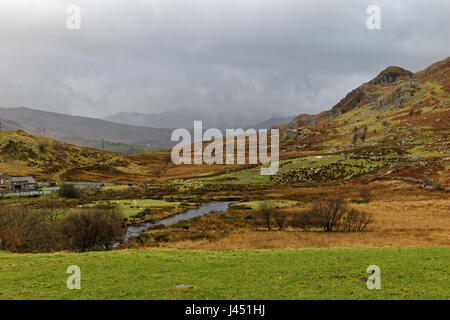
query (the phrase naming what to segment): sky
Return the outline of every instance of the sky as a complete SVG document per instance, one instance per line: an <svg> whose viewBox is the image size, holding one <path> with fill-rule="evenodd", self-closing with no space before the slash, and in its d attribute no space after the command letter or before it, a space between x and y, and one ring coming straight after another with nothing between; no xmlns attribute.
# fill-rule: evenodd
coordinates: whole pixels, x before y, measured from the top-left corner
<svg viewBox="0 0 450 320"><path fill-rule="evenodd" d="M187 110L234 119L247 118L263 120L273 116L285 116L319 112L330 108L354 88L371 79L388 66L397 65L415 72L450 55L450 1L446 0L369 0L172 0L0 0L0 107L27 107L70 114L101 118L119 112L159 113L169 110ZM381 30L369 30L366 25L368 5L378 5L381 11ZM68 30L67 20L73 16L66 11L71 4L81 9L80 29Z"/></svg>

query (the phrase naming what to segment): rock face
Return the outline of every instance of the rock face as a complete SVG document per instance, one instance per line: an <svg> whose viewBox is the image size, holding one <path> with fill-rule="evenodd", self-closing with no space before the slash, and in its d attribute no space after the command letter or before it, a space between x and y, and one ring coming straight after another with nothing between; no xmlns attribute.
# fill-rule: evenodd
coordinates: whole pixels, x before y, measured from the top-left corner
<svg viewBox="0 0 450 320"><path fill-rule="evenodd" d="M347 94L341 101L332 108L330 114L330 118L336 117L353 109L375 100L381 95L377 93L372 93L363 86L361 86Z"/></svg>
<svg viewBox="0 0 450 320"><path fill-rule="evenodd" d="M287 128L290 129L307 126L318 122L322 120L332 119L349 111L367 104L368 103L373 103L385 95L386 89L390 90L389 86L394 83L401 86L405 82L410 83L414 75L412 72L397 66L390 66L384 70L373 79L348 93L345 97L329 110L316 115L310 115L304 114L300 115L288 124ZM406 98L406 91L414 90L414 85L408 84L405 88L401 88L383 102L381 103L384 104L390 103L393 98L400 107ZM375 108L381 108L378 104Z"/></svg>
<svg viewBox="0 0 450 320"><path fill-rule="evenodd" d="M384 70L375 78L369 82L369 85L376 85L383 84L381 85L389 84L393 83L400 79L408 79L412 78L414 74L411 72L407 70L400 67L394 66L390 66Z"/></svg>
<svg viewBox="0 0 450 320"><path fill-rule="evenodd" d="M374 101L383 95L379 92L381 88L376 87L391 84L397 82L409 80L413 77L413 73L400 67L392 66L382 71L378 76L366 84L364 84L347 94L342 100L331 109L330 119L353 109Z"/></svg>
<svg viewBox="0 0 450 320"><path fill-rule="evenodd" d="M403 83L392 91L382 97L375 102L372 106L372 110L380 110L384 112L390 110L394 108L401 108L405 102L413 96L418 90L418 86L417 82L413 81L410 81Z"/></svg>
<svg viewBox="0 0 450 320"><path fill-rule="evenodd" d="M301 114L295 118L289 123L287 128L290 129L294 129L298 127L301 127L317 123L319 116L317 115Z"/></svg>

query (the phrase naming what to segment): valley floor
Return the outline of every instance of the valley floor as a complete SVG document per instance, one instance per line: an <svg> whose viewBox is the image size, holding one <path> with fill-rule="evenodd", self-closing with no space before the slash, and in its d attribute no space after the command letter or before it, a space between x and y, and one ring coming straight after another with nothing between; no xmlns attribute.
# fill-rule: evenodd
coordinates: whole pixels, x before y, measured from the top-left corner
<svg viewBox="0 0 450 320"><path fill-rule="evenodd" d="M228 234L222 238L212 241L208 239L202 240L172 242L161 244L169 248L219 250L251 249L309 248L314 247L375 247L398 246L450 246L450 199L438 198L432 196L439 196L430 192L421 194L414 192L405 192L396 199L377 199L369 203L352 203L351 206L356 209L371 213L373 221L368 232L335 232L331 233L319 231L305 231L290 229L282 231L252 230L252 228L242 228ZM303 209L307 206L301 204L283 209L290 215ZM211 216L201 218L213 220Z"/></svg>
<svg viewBox="0 0 450 320"><path fill-rule="evenodd" d="M450 248L425 247L421 248L407 247L388 248L339 248L264 250L211 251L153 249L147 250L126 250L77 254L64 253L46 254L15 254L0 252L0 299L450 299L450 279L448 267L450 259ZM381 290L368 290L366 268L372 264L381 268ZM69 290L65 284L70 275L65 272L70 264L81 267L81 290ZM177 289L180 284L193 285L193 289Z"/></svg>

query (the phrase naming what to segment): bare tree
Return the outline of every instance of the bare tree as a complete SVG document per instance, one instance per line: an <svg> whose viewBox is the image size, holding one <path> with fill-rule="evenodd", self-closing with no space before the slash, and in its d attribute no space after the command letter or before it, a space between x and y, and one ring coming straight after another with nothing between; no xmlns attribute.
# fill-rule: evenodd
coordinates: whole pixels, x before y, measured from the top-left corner
<svg viewBox="0 0 450 320"><path fill-rule="evenodd" d="M342 199L333 197L327 199L314 202L311 209L300 213L295 216L292 221L293 225L308 230L313 227L320 228L326 232L340 231L347 232L359 232L366 231L368 225L371 221L371 217L368 213L362 212L348 207L346 201Z"/></svg>
<svg viewBox="0 0 450 320"><path fill-rule="evenodd" d="M260 207L258 213L256 217L255 222L257 226L261 225L267 227L268 231L271 231L272 220L273 216L273 209L269 206L267 202L263 202Z"/></svg>
<svg viewBox="0 0 450 320"><path fill-rule="evenodd" d="M274 210L273 213L274 220L278 229L279 230L281 231L287 228L288 226L288 217L287 213L280 210Z"/></svg>
<svg viewBox="0 0 450 320"><path fill-rule="evenodd" d="M103 249L101 250L109 249L113 244L121 242L124 234L123 229L123 219L119 212L114 210L106 211L94 210L84 212L72 213L60 222L58 229L64 237L69 247L83 252L88 250Z"/></svg>
<svg viewBox="0 0 450 320"><path fill-rule="evenodd" d="M332 232L333 230L338 224L346 210L346 202L342 199L333 197L320 201L314 202L312 207L313 217L320 226L327 232Z"/></svg>
<svg viewBox="0 0 450 320"><path fill-rule="evenodd" d="M74 185L70 184L63 184L59 189L59 195L64 198L70 199L74 199L79 198L79 192Z"/></svg>

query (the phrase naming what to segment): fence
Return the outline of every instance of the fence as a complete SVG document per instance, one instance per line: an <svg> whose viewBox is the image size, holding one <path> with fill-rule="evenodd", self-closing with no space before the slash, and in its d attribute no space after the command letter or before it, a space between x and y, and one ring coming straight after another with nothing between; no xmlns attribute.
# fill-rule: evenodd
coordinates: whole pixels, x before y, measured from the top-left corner
<svg viewBox="0 0 450 320"><path fill-rule="evenodd" d="M0 193L0 198L15 197L33 196L36 195L45 195L55 193L59 191L59 187L55 187L55 188L46 189L42 190L30 190L16 191L8 193ZM98 189L100 188L102 184L93 184L91 185L75 186L76 189Z"/></svg>

